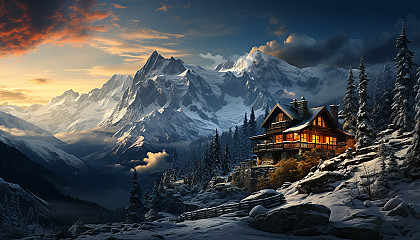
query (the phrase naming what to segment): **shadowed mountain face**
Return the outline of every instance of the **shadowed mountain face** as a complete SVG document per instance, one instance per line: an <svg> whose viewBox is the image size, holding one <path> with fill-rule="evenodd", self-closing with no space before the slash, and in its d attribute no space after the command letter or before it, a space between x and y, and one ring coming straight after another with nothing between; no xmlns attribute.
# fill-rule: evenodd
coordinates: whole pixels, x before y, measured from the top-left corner
<svg viewBox="0 0 420 240"><path fill-rule="evenodd" d="M31 192L49 203L47 207L50 211L44 212L54 223L64 223L71 224L74 220L81 219L82 221L96 223L97 223L100 206L95 204L79 200L62 194L57 189L67 185L69 183L62 178L56 175L51 171L32 161L18 150L1 142L0 143L0 178L8 182L18 184L24 189Z"/></svg>

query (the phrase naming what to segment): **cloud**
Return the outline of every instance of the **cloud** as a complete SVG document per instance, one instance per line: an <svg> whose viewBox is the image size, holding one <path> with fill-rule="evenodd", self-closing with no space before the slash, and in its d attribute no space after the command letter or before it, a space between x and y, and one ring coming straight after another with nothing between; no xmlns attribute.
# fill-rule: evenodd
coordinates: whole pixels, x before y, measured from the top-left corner
<svg viewBox="0 0 420 240"><path fill-rule="evenodd" d="M37 78L28 80L30 82L36 84L44 84L48 82L49 82L53 81L51 79L43 78Z"/></svg>
<svg viewBox="0 0 420 240"><path fill-rule="evenodd" d="M108 27L91 24L106 18L111 14L92 9L97 3L93 0L79 0L57 1L53 0L39 1L28 0L12 1L0 0L0 56L23 54L37 47L38 45L46 43L53 44L77 44L85 41L92 32L102 31L106 31Z"/></svg>
<svg viewBox="0 0 420 240"><path fill-rule="evenodd" d="M172 9L173 7L169 5L162 3L160 4L163 5L155 10L156 11L162 11L169 12L169 9Z"/></svg>
<svg viewBox="0 0 420 240"><path fill-rule="evenodd" d="M19 129L15 128L10 128L3 126L5 125L0 125L0 131L2 131L15 136L26 136L27 134L23 131Z"/></svg>
<svg viewBox="0 0 420 240"><path fill-rule="evenodd" d="M113 6L115 8L119 9L123 9L128 8L119 4L111 4L111 6Z"/></svg>
<svg viewBox="0 0 420 240"><path fill-rule="evenodd" d="M175 39L184 37L184 35L182 34L169 33L161 32L151 29L147 28L140 28L142 29L130 30L125 33L120 34L119 36L124 39L136 40L155 39L168 39L175 38Z"/></svg>
<svg viewBox="0 0 420 240"><path fill-rule="evenodd" d="M270 33L275 35L279 37L282 36L287 33L288 30L287 27L284 22L280 21L278 18L271 14L268 16L270 25L267 27L267 31Z"/></svg>
<svg viewBox="0 0 420 240"><path fill-rule="evenodd" d="M207 54L200 53L199 56L203 58L212 60L214 63L212 67L214 67L221 63L223 63L227 61L223 56L219 55L212 55L211 53L207 53Z"/></svg>
<svg viewBox="0 0 420 240"><path fill-rule="evenodd" d="M282 46L275 40L268 42L265 44L260 46L256 46L251 49L251 52L258 50L277 57L293 65L300 67L314 66L318 64L326 64L344 67L347 67L358 62L361 54L363 53L364 47L363 41L360 39L352 39L342 35L337 35L325 40L316 41L308 35L292 33L286 40Z"/></svg>
<svg viewBox="0 0 420 240"><path fill-rule="evenodd" d="M124 166L118 163L115 164L107 165L104 166L107 167L115 169L121 169L126 168Z"/></svg>
<svg viewBox="0 0 420 240"><path fill-rule="evenodd" d="M155 153L149 152L147 154L147 158L142 159L144 160L142 161L146 163L146 165L139 165L135 167L136 171L141 172L153 173L157 172L161 172L165 170L169 167L170 164L166 162L165 158L169 156L169 153L168 155L164 149L162 152ZM133 169L130 170L133 171Z"/></svg>
<svg viewBox="0 0 420 240"><path fill-rule="evenodd" d="M30 100L32 100L32 98L27 95L20 90L11 90L11 91L4 89L0 89L0 101L4 101L21 102L27 102Z"/></svg>

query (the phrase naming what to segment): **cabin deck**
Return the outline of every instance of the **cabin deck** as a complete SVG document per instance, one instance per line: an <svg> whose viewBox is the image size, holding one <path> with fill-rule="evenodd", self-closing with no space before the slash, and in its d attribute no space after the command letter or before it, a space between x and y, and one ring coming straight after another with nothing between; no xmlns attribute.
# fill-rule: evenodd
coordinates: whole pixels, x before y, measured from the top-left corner
<svg viewBox="0 0 420 240"><path fill-rule="evenodd" d="M346 143L340 143L340 142L333 145L334 144L322 143L318 143L302 142L296 141L298 142L289 142L271 143L267 143L257 144L253 149L253 153L270 152L289 150L308 149L317 149L336 150L346 145Z"/></svg>

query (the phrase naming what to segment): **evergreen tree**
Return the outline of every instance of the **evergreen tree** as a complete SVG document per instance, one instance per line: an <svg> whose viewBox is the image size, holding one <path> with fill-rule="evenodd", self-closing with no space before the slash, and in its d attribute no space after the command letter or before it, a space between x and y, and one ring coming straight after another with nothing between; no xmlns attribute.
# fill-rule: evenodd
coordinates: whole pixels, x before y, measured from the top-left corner
<svg viewBox="0 0 420 240"><path fill-rule="evenodd" d="M372 116L373 126L376 131L381 131L386 129L390 123L390 117L392 113L391 107L392 103L392 88L391 86L395 85L395 81L392 74L390 65L386 64L382 69L379 75L376 79L375 84L376 91L375 92L375 104L373 109Z"/></svg>
<svg viewBox="0 0 420 240"><path fill-rule="evenodd" d="M203 186L206 186L211 179L212 177L212 161L210 155L210 151L208 146L206 146L204 155L203 160L203 167L201 172L202 174L201 178L201 182Z"/></svg>
<svg viewBox="0 0 420 240"><path fill-rule="evenodd" d="M380 161L380 171L379 176L376 180L376 184L377 194L378 197L385 197L389 194L390 188L389 179L388 175L387 168L385 161L386 156L385 155L385 148L383 142L380 146L378 153L379 153Z"/></svg>
<svg viewBox="0 0 420 240"><path fill-rule="evenodd" d="M126 218L127 223L139 223L144 221L145 220L144 213L144 206L142 200L143 196L142 195L142 191L138 178L137 173L135 168L134 171L133 176L131 180L132 182L132 186L130 198L130 204L127 208L127 220Z"/></svg>
<svg viewBox="0 0 420 240"><path fill-rule="evenodd" d="M238 164L236 163L240 162L240 135L238 126L235 126L235 130L233 136L233 143L232 147L233 151L231 152L233 152L232 156L234 164Z"/></svg>
<svg viewBox="0 0 420 240"><path fill-rule="evenodd" d="M344 130L352 134L356 134L357 117L357 113L358 109L356 91L355 93L356 86L355 88L353 73L351 67L349 70L349 75L347 79L347 85L346 92L345 96L343 100L343 110L342 114L344 119L343 127L343 131Z"/></svg>
<svg viewBox="0 0 420 240"><path fill-rule="evenodd" d="M243 161L249 158L250 154L251 150L250 152L251 146L249 136L249 126L247 116L247 115L245 112L244 121L242 127L242 133L240 139L239 148L240 146L240 160Z"/></svg>
<svg viewBox="0 0 420 240"><path fill-rule="evenodd" d="M387 169L387 175L389 176L389 180L399 180L402 178L401 171L401 170L397 161L396 157L394 153L391 153L390 158L389 156L389 161Z"/></svg>
<svg viewBox="0 0 420 240"><path fill-rule="evenodd" d="M398 132L400 134L404 132L412 130L412 124L413 112L410 106L414 99L413 95L410 90L414 88L414 77L412 72L414 64L413 59L414 54L408 49L408 45L411 41L407 39L405 25L403 22L401 35L397 38L396 47L400 49L399 53L397 54L395 67L397 74L394 90L394 94L392 108L392 122L395 128Z"/></svg>
<svg viewBox="0 0 420 240"><path fill-rule="evenodd" d="M232 168L230 152L229 148L229 144L228 143L225 145L225 149L223 159L223 175L227 175L230 171Z"/></svg>
<svg viewBox="0 0 420 240"><path fill-rule="evenodd" d="M357 127L356 131L357 147L360 148L365 147L371 144L374 140L374 131L371 125L371 121L370 114L368 108L368 100L369 98L367 90L368 83L369 79L366 75L363 56L360 61L359 72L359 84L358 88L359 102L359 109L357 115Z"/></svg>
<svg viewBox="0 0 420 240"><path fill-rule="evenodd" d="M178 156L176 149L174 149L174 152L172 156L172 159L170 173L170 182L174 182L178 179L179 175L179 171L178 164L177 160Z"/></svg>
<svg viewBox="0 0 420 240"><path fill-rule="evenodd" d="M218 176L222 175L223 171L222 153L221 146L217 129L216 128L216 132L213 143L213 157L214 165L212 174L212 178L214 176Z"/></svg>
<svg viewBox="0 0 420 240"><path fill-rule="evenodd" d="M248 125L249 127L249 136L255 136L257 133L257 126L255 114L254 109L254 107L251 108L251 113Z"/></svg>
<svg viewBox="0 0 420 240"><path fill-rule="evenodd" d="M420 177L420 66L417 71L417 78L418 78L416 87L417 93L415 103L416 101L415 110L415 127L413 133L412 142L407 155L406 159L408 164L408 168L407 168L409 176L417 178Z"/></svg>
<svg viewBox="0 0 420 240"><path fill-rule="evenodd" d="M3 209L2 212L0 212L2 220L0 223L0 225L1 229L8 230L12 227L12 221L11 216L12 212L11 205L8 198L6 194L5 193L4 197L2 205L3 205Z"/></svg>

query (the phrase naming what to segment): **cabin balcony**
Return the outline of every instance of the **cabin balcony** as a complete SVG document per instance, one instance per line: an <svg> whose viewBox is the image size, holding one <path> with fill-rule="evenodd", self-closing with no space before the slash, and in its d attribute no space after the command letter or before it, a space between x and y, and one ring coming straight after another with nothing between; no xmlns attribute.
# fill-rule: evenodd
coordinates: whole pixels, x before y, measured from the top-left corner
<svg viewBox="0 0 420 240"><path fill-rule="evenodd" d="M298 141L294 142L284 141L285 142L273 143L269 143L257 144L257 145L253 147L253 153L270 152L282 151L287 150L309 149L315 149L336 150L342 147L346 145L347 144L343 142L339 142L335 144L324 143L320 143L302 142Z"/></svg>
<svg viewBox="0 0 420 240"><path fill-rule="evenodd" d="M290 123L285 121L281 121L277 122L271 123L271 127L266 130L266 134L270 134L283 132L285 130L290 127Z"/></svg>

